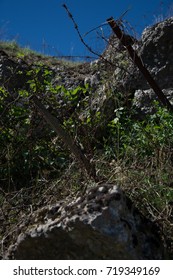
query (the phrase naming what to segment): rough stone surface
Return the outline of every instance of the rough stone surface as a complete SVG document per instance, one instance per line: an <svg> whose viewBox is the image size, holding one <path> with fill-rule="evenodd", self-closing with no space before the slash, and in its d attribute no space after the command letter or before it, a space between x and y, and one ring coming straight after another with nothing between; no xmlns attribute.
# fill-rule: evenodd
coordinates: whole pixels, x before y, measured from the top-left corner
<svg viewBox="0 0 173 280"><path fill-rule="evenodd" d="M84 196L72 200L62 201L55 205L42 208L31 216L27 226L21 229L21 233L18 238L16 243L10 246L4 259L98 259L162 259L163 255L162 244L156 227L139 213L122 191L115 185L103 183L88 190Z"/></svg>
<svg viewBox="0 0 173 280"><path fill-rule="evenodd" d="M139 53L144 64L147 68L159 86L171 102L173 98L173 78L172 80L173 72L173 17L170 18L144 30L142 35L141 46ZM158 99L154 93L151 89L149 85L144 78L139 72L138 70L134 70L133 76L129 77L127 84L131 85L135 93L134 105L136 104L136 100L138 100L137 105L138 110L141 106L141 112L146 113L153 112L152 102Z"/></svg>
<svg viewBox="0 0 173 280"><path fill-rule="evenodd" d="M142 36L142 47L140 51L142 59L155 78L161 88L165 89L173 87L173 78L172 80L173 72L173 17L172 17L164 21L154 25L144 30Z"/></svg>
<svg viewBox="0 0 173 280"><path fill-rule="evenodd" d="M135 109L137 109L138 112L141 118L148 114L152 114L156 112L156 108L153 103L153 101L158 101L158 97L157 96L152 89L149 89L145 90L136 90L134 96L133 104ZM170 102L172 105L173 103L173 88L171 89L163 89L163 92Z"/></svg>
<svg viewBox="0 0 173 280"><path fill-rule="evenodd" d="M141 40L139 41L134 40L134 44L132 46L136 51L141 58L144 64L151 74L161 89L163 89L170 92L173 87L173 23L173 16L163 21L152 26L147 28L143 31ZM117 42L117 38L115 36L114 40L112 39L105 52L104 55L106 59L111 59L117 66L112 77L113 79L112 84L116 79L116 86L123 92L131 92L130 98L135 96L135 100L138 99L138 109L140 103L143 108L146 106L146 110L145 108L144 111L148 112L148 107L150 107L152 102L146 103L150 100L155 100L155 95L151 94L151 90L150 86L145 79L138 69L133 63L131 59L127 59L128 55L127 51L120 48ZM151 96L146 97L147 92ZM144 91L144 96L140 93ZM153 111L152 107L149 111Z"/></svg>

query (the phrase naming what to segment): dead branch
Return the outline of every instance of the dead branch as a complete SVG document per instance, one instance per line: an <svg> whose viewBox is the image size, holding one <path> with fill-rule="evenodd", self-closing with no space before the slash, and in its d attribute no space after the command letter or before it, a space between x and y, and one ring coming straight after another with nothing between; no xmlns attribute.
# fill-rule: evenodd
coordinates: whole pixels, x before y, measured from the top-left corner
<svg viewBox="0 0 173 280"><path fill-rule="evenodd" d="M56 118L49 113L49 112L39 100L36 96L32 96L31 99L37 107L38 109L45 119L47 123L49 123L54 130L61 138L65 144L68 149L73 153L75 157L78 161L80 163L81 167L84 167L88 175L94 179L96 181L97 181L95 167L88 159L83 153L79 146L74 142L74 140L69 133L65 131L65 130L60 123L57 118Z"/></svg>

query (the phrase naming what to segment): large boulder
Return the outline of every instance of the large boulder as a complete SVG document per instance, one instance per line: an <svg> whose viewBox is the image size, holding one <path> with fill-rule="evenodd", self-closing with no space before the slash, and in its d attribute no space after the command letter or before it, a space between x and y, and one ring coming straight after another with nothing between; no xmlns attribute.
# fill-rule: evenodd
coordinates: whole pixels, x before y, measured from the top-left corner
<svg viewBox="0 0 173 280"><path fill-rule="evenodd" d="M173 72L173 17L145 29L142 34L142 46L140 52L141 57L144 63L155 78L159 86L163 89L167 89L173 87L173 78L172 80Z"/></svg>
<svg viewBox="0 0 173 280"><path fill-rule="evenodd" d="M145 29L144 30L140 41L136 41L133 37L132 46L140 57L143 63L157 83L161 89L164 89L167 93L171 102L172 96L170 96L170 93L173 88L173 78L172 80L173 72L173 17L172 17L165 20ZM134 104L136 107L136 99L138 109L141 107L147 108L143 111L148 111L147 107L151 107L152 102L156 99L156 95L152 92L151 88L144 77L140 72L138 68L134 64L132 60L128 58L128 51L120 47L117 41L116 35L113 35L104 54L105 59L111 60L115 65L114 73L112 76L112 83L117 89L119 89L131 99L135 96L135 100ZM152 111L152 108L149 108L149 111ZM147 96L149 91L150 95L151 96ZM149 100L149 103L146 101Z"/></svg>
<svg viewBox="0 0 173 280"><path fill-rule="evenodd" d="M172 81L173 70L173 17L172 17L162 22L156 24L152 26L145 29L142 34L141 41L138 42L137 52L141 59L144 64L160 87L162 89L168 89L173 87L173 79ZM136 90L141 89L143 90L150 89L150 87L143 76L137 68L132 71L131 75L127 74L126 81L126 85L128 86L130 85L129 89Z"/></svg>
<svg viewBox="0 0 173 280"><path fill-rule="evenodd" d="M154 224L142 216L125 195L116 185L103 183L88 190L86 194L75 199L69 199L60 202L55 205L42 208L30 217L30 221L26 221L25 226L20 228L21 233L18 237L16 242L9 248L4 258L7 259L60 259L79 259L83 260L92 259L140 259L164 259L162 242L159 235L157 228Z"/></svg>
<svg viewBox="0 0 173 280"><path fill-rule="evenodd" d="M173 16L171 18L147 28L143 31L142 38L142 46L140 50L140 55L142 60L149 71L169 101L173 104L173 78L172 80L173 72ZM158 99L156 95L144 78L137 70L135 75L134 83L137 87L134 96L135 96L133 104L135 109L136 107L140 116L147 113L153 113L154 111L153 101Z"/></svg>

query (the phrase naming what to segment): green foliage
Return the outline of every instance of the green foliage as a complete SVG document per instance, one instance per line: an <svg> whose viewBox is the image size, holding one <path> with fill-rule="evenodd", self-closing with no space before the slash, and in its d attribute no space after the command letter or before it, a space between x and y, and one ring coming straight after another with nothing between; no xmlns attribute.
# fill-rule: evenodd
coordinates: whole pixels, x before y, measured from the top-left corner
<svg viewBox="0 0 173 280"><path fill-rule="evenodd" d="M123 186L123 179L126 187L133 183L133 187L129 191L130 195L140 209L143 207L144 211L148 205L156 216L169 208L169 204L173 201L173 192L168 183L173 181L173 173L171 168L173 155L173 115L165 109L155 104L156 110L155 114L147 116L142 120L135 118L133 112L129 112L125 107L124 96L120 93L114 93L112 87L105 91L108 97L116 95L115 102L117 109L111 114L97 107L93 109L91 105L92 101L92 90L88 85L67 90L63 85L52 85L53 71L41 63L37 63L25 74L28 78L26 87L9 93L2 85L0 89L0 185L6 190L19 189L23 187L38 186L42 181L49 180L62 176L62 172L69 164L69 154L62 142L46 123L30 100L31 95L36 95L51 113L58 118L64 127L81 147L86 155L95 162L101 175L105 172L105 178L114 182L119 181ZM65 186L72 184L73 191L79 190L84 180L83 175L75 165L71 165L68 169L68 181ZM21 50L16 49L18 58L23 58L25 54ZM119 164L118 168L113 169L115 164ZM105 163L100 162L103 156ZM121 173L124 167L126 174ZM18 75L23 74L18 71ZM135 185L135 191L132 190Z"/></svg>
<svg viewBox="0 0 173 280"><path fill-rule="evenodd" d="M173 177L172 173L173 145L173 115L166 109L161 107L156 104L156 112L152 115L148 115L141 121L129 116L125 109L123 108L116 110L116 117L108 123L108 136L105 140L104 148L107 159L113 159L121 163L127 171L125 177L126 178L124 183L126 187L132 185L129 190L129 194L139 208L147 215L146 206L152 211L152 215L157 215L161 212L164 217L168 214L169 205L173 202L173 190L168 186L172 183ZM124 174L119 174L119 177L123 178Z"/></svg>
<svg viewBox="0 0 173 280"><path fill-rule="evenodd" d="M157 110L155 114L146 117L143 121L137 120L130 118L126 111L122 108L116 109L116 117L108 123L109 137L107 140L107 145L111 144L114 148L116 154L122 157L126 156L127 157L132 158L137 156L141 160L145 157L151 156L160 150L167 149L173 145L173 117L171 113L167 111L167 109L157 106Z"/></svg>
<svg viewBox="0 0 173 280"><path fill-rule="evenodd" d="M10 41L0 41L0 46L5 49L10 50L14 52L18 50L19 48L19 47L16 41L14 40Z"/></svg>
<svg viewBox="0 0 173 280"><path fill-rule="evenodd" d="M48 174L52 178L59 175L61 170L65 167L68 161L68 151L64 150L63 145L59 138L57 141L57 136L44 121L40 116L30 101L31 95L36 95L40 98L44 105L51 109L53 114L61 112L62 123L67 130L71 133L73 137L77 139L78 135L77 131L80 126L85 125L91 126L91 116L88 110L87 117L81 122L77 116L80 110L85 107L88 101L85 100L88 94L89 89L87 85L84 87L78 86L77 88L68 90L63 85L52 85L53 72L43 64L40 63L26 73L28 86L28 90L24 89L20 89L12 95L2 87L0 89L0 113L1 119L0 150L1 154L0 159L0 180L3 186L8 189L25 187L35 183ZM97 121L101 117L98 111L96 117ZM84 135L80 138L85 138ZM19 75L23 73L18 73Z"/></svg>
<svg viewBox="0 0 173 280"><path fill-rule="evenodd" d="M10 41L0 41L0 47L6 51L11 55L14 55L18 58L23 58L27 55L34 54L36 55L37 54L36 52L31 50L29 47L21 48L18 43L14 40Z"/></svg>
<svg viewBox="0 0 173 280"><path fill-rule="evenodd" d="M30 88L30 92L33 94L38 94L36 95L43 94L46 90L46 86L49 86L51 81L52 75L52 71L45 67L41 64L39 64L36 68L32 69L27 72L28 79L27 83L28 83Z"/></svg>
<svg viewBox="0 0 173 280"><path fill-rule="evenodd" d="M36 94L41 95L41 93L46 91L46 87L50 84L50 76L53 74L46 68L40 66L28 72L28 82L30 89L29 91L22 89L13 95L9 94L9 92L2 87L0 87L0 154L0 181L2 186L7 189L25 187L35 183L45 175L43 174L51 174L52 177L59 174L60 171L66 163L68 158L67 152L55 141L56 137L55 133L48 128L40 118L37 113L34 113L29 100L31 94ZM40 125L43 129L43 131L38 129Z"/></svg>
<svg viewBox="0 0 173 280"><path fill-rule="evenodd" d="M43 180L49 180L62 175L62 171L68 166L69 160L69 153L55 133L44 121L30 100L31 95L37 95L41 101L52 114L59 118L64 127L90 158L94 158L95 154L101 149L101 154L105 156L106 170L110 160L123 163L128 172L128 177L135 184L137 189L134 194L130 189L130 194L134 200L139 202L140 206L148 204L152 204L152 208L153 213L160 212L173 200L173 192L167 185L168 181L172 180L169 169L165 163L169 155L171 159L173 142L173 115L165 109L155 104L156 110L155 114L147 116L142 121L134 118L123 105L121 93L118 97L116 104L120 106L114 112L112 119L99 109L93 110L91 103L92 90L87 85L84 87L79 86L74 89L67 90L63 85L52 85L53 71L48 67L40 63L27 72L27 87L19 90L11 95L4 87L0 87L0 182L2 187L6 190L17 189L33 185L36 186ZM83 176L74 168L75 172L73 175L73 188L77 190L78 182L78 178ZM144 171L138 171L138 165ZM122 184L123 176L119 175ZM98 158L97 164L100 164L100 158ZM103 167L100 166L99 170L103 171ZM131 168L135 163L135 170ZM111 168L105 172L112 172Z"/></svg>

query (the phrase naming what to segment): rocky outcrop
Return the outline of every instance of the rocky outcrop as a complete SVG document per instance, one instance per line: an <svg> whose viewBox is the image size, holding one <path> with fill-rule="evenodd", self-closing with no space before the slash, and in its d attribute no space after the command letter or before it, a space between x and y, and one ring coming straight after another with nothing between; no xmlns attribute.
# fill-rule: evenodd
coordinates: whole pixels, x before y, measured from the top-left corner
<svg viewBox="0 0 173 280"><path fill-rule="evenodd" d="M62 62L55 58L47 57L40 57L36 55L32 59L28 56L22 58L12 55L8 54L8 51L0 50L0 85L4 86L9 92L14 92L15 90L22 89L29 90L29 85L28 80L34 79L35 77L27 73L31 70L38 68L42 69L37 76L37 79L42 83L44 79L44 70L47 69L51 71L52 75L52 83L54 86L59 85L64 85L68 89L75 88L80 85L84 85L84 80L87 74L90 69L89 63L80 64L76 66L74 62L74 64L66 62Z"/></svg>
<svg viewBox="0 0 173 280"><path fill-rule="evenodd" d="M155 101L159 102L157 96L152 89L147 89L145 90L136 90L134 96L133 105L135 109L139 114L138 113L138 118L142 118L147 115L155 113L157 109L157 106L154 105L154 101ZM164 89L162 90L164 94L170 102L172 105L173 103L173 88L171 89Z"/></svg>
<svg viewBox="0 0 173 280"><path fill-rule="evenodd" d="M111 113L116 109L116 95L119 91L125 96L124 100L131 99L135 96L138 100L138 106L145 107L144 101L145 97L140 100L140 96L142 97L141 90L145 95L147 94L146 90L150 90L150 87L140 72L129 58L126 50L116 36L112 35L109 40L109 43L101 58L91 63L87 63L76 65L68 65L68 63L63 63L55 59L48 63L53 74L52 77L52 86L63 85L68 89L75 88L78 86L84 86L85 84L89 84L93 90L92 94L90 96L91 102L91 110L96 111L109 111L110 107L110 103L109 100L111 100ZM172 81L173 72L173 16L171 18L147 28L143 31L141 40L139 41L132 37L132 45L139 55L147 68L160 87L165 90L173 88L173 79ZM6 89L11 90L29 87L27 83L28 78L26 75L27 71L34 67L34 63L26 63L27 59L14 59L9 57L4 51L0 51L0 84L5 85ZM47 58L48 62L51 58ZM136 102L132 103L136 106ZM110 96L110 91L113 94ZM151 95L155 98L155 95ZM147 109L143 111L149 111Z"/></svg>
<svg viewBox="0 0 173 280"><path fill-rule="evenodd" d="M134 40L133 47L141 58L144 64L151 74L161 89L166 90L163 92L168 93L169 101L173 102L172 90L173 88L173 39L173 17L147 28L143 31L141 40L139 41ZM122 49L118 48L117 38L115 36L114 41L111 39L110 44L104 54L106 59L111 57L111 59L118 64L113 75L117 88L121 89L122 92L131 92L130 98L135 96L134 107L138 109L139 113L145 113L153 110L152 102L158 98L156 96L143 76L131 60L127 58L127 51Z"/></svg>
<svg viewBox="0 0 173 280"><path fill-rule="evenodd" d="M173 16L171 18L145 29L142 34L142 46L140 51L141 57L144 63L155 78L159 86L163 89L173 88L173 78L172 80L173 72Z"/></svg>
<svg viewBox="0 0 173 280"><path fill-rule="evenodd" d="M88 189L85 195L74 199L67 198L66 201L61 201L54 205L49 205L30 215L17 231L15 240L3 257L7 259L160 259L164 258L162 242L155 225L140 214L123 192L118 187L108 184L101 184L92 189ZM97 140L103 136L103 129L107 126L107 122L115 117L115 107L121 105L119 101L122 97L116 97L119 93L123 94L128 93L133 99L133 106L141 113L147 114L153 112L152 102L157 98L145 80L127 56L126 50L116 38L112 36L109 44L103 55L105 59L100 59L90 64L88 63L70 67L55 60L49 68L53 73L51 82L53 86L64 85L68 90L88 83L92 88L83 96L79 96L86 101L77 114L81 120L87 115L87 111L98 112L103 118L99 120ZM144 63L171 102L173 93L173 17L144 30L141 41L134 40L133 46L141 57ZM37 65L23 60L10 58L5 52L0 51L0 85L4 86L10 93L22 88L27 89L28 81L27 72ZM60 92L56 98L62 103L56 115L69 117L74 105L65 103ZM66 115L69 110L69 116ZM106 60L112 63L107 63Z"/></svg>
<svg viewBox="0 0 173 280"><path fill-rule="evenodd" d="M144 63L147 67L151 74L153 76L157 83L163 91L165 95L172 104L173 102L173 78L172 80L173 72L173 17L166 20L148 28L143 31L142 38L142 46L140 52L141 57ZM144 78L139 74L136 76L138 79L138 88L135 92L134 105L138 110L140 115L154 112L153 101L158 99L156 95L146 82Z"/></svg>
<svg viewBox="0 0 173 280"><path fill-rule="evenodd" d="M171 18L145 29L142 35L140 52L139 53L141 57L143 62L159 86L172 104L173 102L173 81L172 79L173 73L173 18L172 16ZM135 93L134 106L138 109L140 114L150 113L154 112L153 107L153 101L158 99L156 95L139 72L136 69L134 77L131 81L131 84L133 80L136 86Z"/></svg>
<svg viewBox="0 0 173 280"><path fill-rule="evenodd" d="M88 190L85 195L74 199L59 202L55 205L42 208L31 216L24 228L21 227L21 232L15 244L10 247L5 257L7 259L93 259L158 259L163 259L163 249L159 234L155 225L141 215L132 203L116 185L103 183Z"/></svg>

